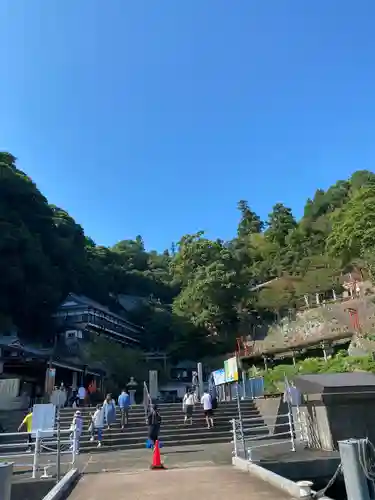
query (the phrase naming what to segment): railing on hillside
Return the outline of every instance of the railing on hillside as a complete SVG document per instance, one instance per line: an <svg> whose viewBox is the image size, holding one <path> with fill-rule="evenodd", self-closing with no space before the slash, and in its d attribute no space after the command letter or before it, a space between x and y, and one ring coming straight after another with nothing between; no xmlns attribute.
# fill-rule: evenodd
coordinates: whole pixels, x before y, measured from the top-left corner
<svg viewBox="0 0 375 500"><path fill-rule="evenodd" d="M254 450L267 447L274 447L287 443L291 443L291 451L295 451L295 434L297 430L294 425L292 411L287 413L275 416L268 415L242 419L238 418L231 421L232 425L233 445L233 455L237 457L245 458L250 461L254 460ZM277 420L273 425L272 420Z"/></svg>
<svg viewBox="0 0 375 500"><path fill-rule="evenodd" d="M260 377L252 377L240 382L234 382L230 383L225 386L218 386L216 387L218 399L219 402L226 401L235 401L238 396L241 400L246 399L256 399L264 397L265 390L264 387L264 378L259 376Z"/></svg>
<svg viewBox="0 0 375 500"><path fill-rule="evenodd" d="M248 398L253 399L262 398L264 395L264 378L260 376L256 377L252 377L246 380L242 385L243 394L243 398Z"/></svg>
<svg viewBox="0 0 375 500"><path fill-rule="evenodd" d="M48 469L53 466L56 466L56 475L58 480L60 479L61 467L61 455L71 455L70 465L74 466L76 461L76 457L79 451L77 444L78 443L76 430L56 428L58 429L40 430L34 431L31 433L26 432L6 433L0 433L0 462L4 461L13 462L13 470L18 469L31 469L33 479L37 478L38 471L44 470L41 477L48 477ZM25 442L3 442L20 436L25 438ZM6 453L6 450L18 450L21 452L12 452ZM30 435L35 436L30 443L28 439ZM68 438L61 439L61 435L68 436ZM43 459L48 461L43 463ZM31 459L27 462L26 458Z"/></svg>

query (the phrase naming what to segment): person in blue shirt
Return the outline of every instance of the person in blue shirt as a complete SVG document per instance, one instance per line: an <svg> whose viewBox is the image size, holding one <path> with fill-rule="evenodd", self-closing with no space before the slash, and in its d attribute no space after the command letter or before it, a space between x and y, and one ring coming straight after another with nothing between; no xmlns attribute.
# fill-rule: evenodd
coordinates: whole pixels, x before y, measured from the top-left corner
<svg viewBox="0 0 375 500"><path fill-rule="evenodd" d="M120 408L121 416L121 427L123 431L124 429L126 424L127 425L129 420L130 398L130 397L126 389L123 389L121 394L118 399L118 404Z"/></svg>

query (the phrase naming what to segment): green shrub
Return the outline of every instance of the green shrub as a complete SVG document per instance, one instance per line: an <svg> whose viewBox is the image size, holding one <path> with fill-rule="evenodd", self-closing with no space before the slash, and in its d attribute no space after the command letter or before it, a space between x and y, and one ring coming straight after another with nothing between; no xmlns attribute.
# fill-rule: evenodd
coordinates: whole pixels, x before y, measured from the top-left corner
<svg viewBox="0 0 375 500"><path fill-rule="evenodd" d="M264 377L265 393L270 394L284 391L284 387L285 375L290 381L298 374L304 375L311 374L336 373L341 373L357 371L365 371L375 373L375 362L371 356L360 357L348 356L345 351L341 351L334 356L326 361L322 358L307 358L297 363L296 366L290 365L278 365L271 369L258 371L258 375ZM252 376L250 370L248 375Z"/></svg>

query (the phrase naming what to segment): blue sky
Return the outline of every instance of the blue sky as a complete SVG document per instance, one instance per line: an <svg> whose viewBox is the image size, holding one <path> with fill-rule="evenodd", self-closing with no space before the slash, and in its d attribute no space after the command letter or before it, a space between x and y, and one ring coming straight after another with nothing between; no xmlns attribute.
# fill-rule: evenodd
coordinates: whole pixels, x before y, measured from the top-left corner
<svg viewBox="0 0 375 500"><path fill-rule="evenodd" d="M375 56L375 0L304 0L188 0L106 0L0 0L0 57L2 69L0 80L0 149L9 151L19 158L19 166L33 178L50 202L65 208L97 243L107 245L141 234L148 248L164 249L183 234L203 229L212 237L233 237L238 219L236 202L244 198L264 218L275 202L285 202L300 217L306 197L359 169L373 169L375 154Z"/></svg>

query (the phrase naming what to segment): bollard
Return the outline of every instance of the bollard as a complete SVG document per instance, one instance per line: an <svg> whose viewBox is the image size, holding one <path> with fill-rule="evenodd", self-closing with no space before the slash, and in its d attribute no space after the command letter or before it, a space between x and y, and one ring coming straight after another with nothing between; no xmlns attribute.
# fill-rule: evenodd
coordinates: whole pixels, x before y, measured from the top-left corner
<svg viewBox="0 0 375 500"><path fill-rule="evenodd" d="M11 500L12 473L13 475L13 463L3 462L5 463L0 463L0 500Z"/></svg>
<svg viewBox="0 0 375 500"><path fill-rule="evenodd" d="M367 479L360 463L359 454L359 440L353 439L338 442L344 477L345 484L348 500L370 500L370 497Z"/></svg>
<svg viewBox="0 0 375 500"><path fill-rule="evenodd" d="M313 485L314 484L310 481L299 481L296 483L300 488L300 498L309 499L311 499L312 493L311 489Z"/></svg>

